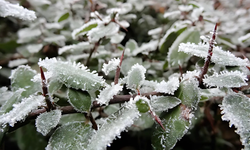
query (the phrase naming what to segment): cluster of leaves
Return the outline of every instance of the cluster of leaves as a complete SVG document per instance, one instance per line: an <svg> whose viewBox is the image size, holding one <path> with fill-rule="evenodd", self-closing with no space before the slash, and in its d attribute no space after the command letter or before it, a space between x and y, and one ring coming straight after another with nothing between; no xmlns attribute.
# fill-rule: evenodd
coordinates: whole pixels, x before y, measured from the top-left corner
<svg viewBox="0 0 250 150"><path fill-rule="evenodd" d="M16 53L3 51L0 56L3 60L0 74L10 79L10 86L1 86L0 91L1 98L0 125L0 138L4 141L4 136L20 126L28 126L27 123L35 118L36 131L49 138L48 144L43 145L47 150L70 149L102 150L111 144L113 140L120 136L121 132L129 130L139 131L151 128L153 133L151 137L152 149L172 149L176 144L194 125L199 115L203 113L198 104L207 102L215 97L223 99L220 106L223 115L222 119L230 122L230 126L234 125L246 150L250 147L250 135L248 131L249 122L246 112L250 112L250 100L246 95L249 88L247 83L250 65L249 60L245 58L236 57L237 53L225 50L229 48L233 50L246 48L250 43L249 33L250 27L245 25L250 22L249 11L245 6L244 1L228 3L223 1L219 2L201 0L193 1L184 1L170 0L166 2L145 0L141 1L128 0L124 2L113 0L86 1L50 0L26 0L29 10L21 6L0 0L0 17L12 16L17 18L6 17L14 23L19 19L26 20L19 23L20 27L17 33L9 33L9 37L0 45L0 49L5 49L10 42L14 40ZM212 36L209 35L213 28ZM143 32L148 34L143 36Z"/></svg>

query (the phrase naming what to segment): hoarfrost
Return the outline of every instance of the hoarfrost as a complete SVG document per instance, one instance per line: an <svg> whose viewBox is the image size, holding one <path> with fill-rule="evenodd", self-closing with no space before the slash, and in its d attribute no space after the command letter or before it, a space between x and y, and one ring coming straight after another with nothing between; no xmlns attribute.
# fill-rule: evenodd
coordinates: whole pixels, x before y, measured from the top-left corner
<svg viewBox="0 0 250 150"><path fill-rule="evenodd" d="M75 29L72 33L72 38L75 39L79 36L82 35L80 36L87 34L87 32L91 30L93 28L97 27L98 23L100 23L100 21L96 20L92 20L86 23L82 26L79 28Z"/></svg>
<svg viewBox="0 0 250 150"><path fill-rule="evenodd" d="M157 92L169 94L174 94L174 92L178 89L179 85L179 78L177 77L172 77L174 78L170 78L168 82L162 81L156 85L155 90Z"/></svg>
<svg viewBox="0 0 250 150"><path fill-rule="evenodd" d="M99 92L101 93L99 94L97 99L96 99L98 103L102 104L106 104L107 105L110 99L112 99L114 95L118 94L119 91L122 91L123 88L124 87L118 84L114 85L113 82L111 86L107 85L106 88Z"/></svg>
<svg viewBox="0 0 250 150"><path fill-rule="evenodd" d="M37 130L37 131L41 133L45 136L51 131L51 129L55 128L59 122L61 117L61 110L57 110L59 109L55 110L51 110L53 111L43 113L39 115L36 119L36 124L35 122Z"/></svg>
<svg viewBox="0 0 250 150"><path fill-rule="evenodd" d="M36 19L37 18L34 11L29 10L23 7L18 4L12 4L9 2L2 0L0 0L0 16L4 17L11 16L19 18L23 20L26 20L31 21Z"/></svg>
<svg viewBox="0 0 250 150"><path fill-rule="evenodd" d="M145 79L145 77L146 69L141 65L139 65L138 63L132 66L130 71L128 72L127 81L127 86L132 89L138 89L141 85Z"/></svg>
<svg viewBox="0 0 250 150"><path fill-rule="evenodd" d="M249 63L248 59L243 59L236 57L231 53L228 51L223 51L220 47L216 46L213 49L213 54L211 60L212 62L223 65L230 66L248 66L249 64ZM179 45L179 49L178 51L193 55L204 58L206 58L208 53L209 45L200 43L199 44L189 43L182 43Z"/></svg>
<svg viewBox="0 0 250 150"><path fill-rule="evenodd" d="M0 116L0 124L8 124L13 127L16 122L24 120L25 118L32 110L36 109L40 106L46 105L44 101L44 97L42 95L34 96L36 95L32 95L27 98L24 98L21 103L12 105L14 108L9 112Z"/></svg>
<svg viewBox="0 0 250 150"><path fill-rule="evenodd" d="M94 45L88 42L79 42L81 43L70 45L68 45L61 48L59 48L58 54L61 55L61 54L66 52L68 51L72 52L81 51L89 49L91 49L95 46Z"/></svg>
<svg viewBox="0 0 250 150"><path fill-rule="evenodd" d="M246 83L247 79L246 75L239 71L235 71L227 72L229 71L224 71L220 73L221 74L216 73L211 76L207 76L207 74L203 80L204 83L209 86L226 87L240 87L248 84Z"/></svg>
<svg viewBox="0 0 250 150"><path fill-rule="evenodd" d="M106 75L108 75L110 71L112 71L118 68L116 67L119 67L120 61L120 59L119 58L115 58L111 59L108 63L109 64L104 64L102 70L105 74Z"/></svg>
<svg viewBox="0 0 250 150"><path fill-rule="evenodd" d="M151 103L150 103L153 109L153 111L158 112L168 111L168 110L173 108L181 103L181 100L175 97L169 96L157 96L153 95L155 96L151 96Z"/></svg>
<svg viewBox="0 0 250 150"><path fill-rule="evenodd" d="M43 45L44 44L30 44L26 46L27 50L31 53L36 53L40 51L42 49Z"/></svg>

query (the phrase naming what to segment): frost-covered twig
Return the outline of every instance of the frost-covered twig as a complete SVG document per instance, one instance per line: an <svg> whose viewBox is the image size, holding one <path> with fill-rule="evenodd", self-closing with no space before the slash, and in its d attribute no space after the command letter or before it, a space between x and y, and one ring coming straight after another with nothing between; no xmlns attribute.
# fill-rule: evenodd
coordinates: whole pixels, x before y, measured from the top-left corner
<svg viewBox="0 0 250 150"><path fill-rule="evenodd" d="M120 63L119 66L117 66L115 77L114 82L114 84L117 84L118 82L118 80L120 76L120 70L122 63L124 55L125 49L123 49L123 52L120 59Z"/></svg>
<svg viewBox="0 0 250 150"><path fill-rule="evenodd" d="M216 23L215 26L212 37L209 44L209 48L207 57L205 61L205 63L199 76L199 84L201 87L203 79L205 74L207 73L209 65L211 61L211 58L213 54L213 49L216 36L216 34L218 23Z"/></svg>
<svg viewBox="0 0 250 150"><path fill-rule="evenodd" d="M92 56L93 52L97 51L96 50L99 46L102 39L103 38L99 39L99 41L95 43L93 50L92 48L91 50L88 58L86 64L86 66L89 66L90 60Z"/></svg>

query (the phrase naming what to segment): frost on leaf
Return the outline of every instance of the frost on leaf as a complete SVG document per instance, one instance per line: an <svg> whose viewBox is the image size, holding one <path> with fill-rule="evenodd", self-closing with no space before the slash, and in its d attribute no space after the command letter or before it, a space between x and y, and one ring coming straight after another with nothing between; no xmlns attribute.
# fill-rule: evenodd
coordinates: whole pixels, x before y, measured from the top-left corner
<svg viewBox="0 0 250 150"><path fill-rule="evenodd" d="M28 60L23 58L19 58L21 59L17 59L9 61L8 66L9 67L11 68L26 64L28 63Z"/></svg>
<svg viewBox="0 0 250 150"><path fill-rule="evenodd" d="M219 73L221 74L216 73L211 76L205 76L205 79L204 77L203 81L207 86L226 87L240 87L248 84L245 82L247 81L247 77L242 72L238 71L234 71L228 72L229 71L225 71L223 72Z"/></svg>
<svg viewBox="0 0 250 150"><path fill-rule="evenodd" d="M75 109L78 111L83 112L89 112L91 107L91 98L90 94L86 91L77 90L73 89L68 89L68 94L69 102L74 108Z"/></svg>
<svg viewBox="0 0 250 150"><path fill-rule="evenodd" d="M200 39L200 35L199 31L196 30L191 28L192 29L188 29L181 33L176 39L169 49L169 51L167 59L169 63L169 65L174 67L180 65L181 65L185 62L187 62L190 57L190 56L184 53L185 52L178 51L178 48L181 43L185 43L190 42L199 43Z"/></svg>
<svg viewBox="0 0 250 150"><path fill-rule="evenodd" d="M179 78L177 77L172 77L174 78L170 78L168 82L162 81L156 85L155 90L157 92L169 94L174 94L174 92L178 89L179 85Z"/></svg>
<svg viewBox="0 0 250 150"><path fill-rule="evenodd" d="M181 102L181 100L175 97L169 96L152 96L151 99L151 103L150 103L153 110L153 111L158 112L168 111L168 110L173 108L180 104Z"/></svg>
<svg viewBox="0 0 250 150"><path fill-rule="evenodd" d="M142 59L140 58L130 57L124 60L123 61L121 67L121 72L125 75L127 75L132 66L138 63L138 64L142 64Z"/></svg>
<svg viewBox="0 0 250 150"><path fill-rule="evenodd" d="M44 97L41 95L36 96L32 95L27 98L24 98L21 103L15 104L12 106L14 107L11 111L0 116L0 124L8 124L13 127L16 122L20 121L25 120L25 118L32 110L36 109L40 106L42 106L46 105L44 101Z"/></svg>
<svg viewBox="0 0 250 150"><path fill-rule="evenodd" d="M156 150L165 149L163 150L168 150L173 148L177 142L179 140L187 133L189 128L190 128L191 123L190 122L184 115L188 116L186 117L193 116L189 110L188 108L185 108L180 105L181 106L175 107L176 108L170 110L165 116L162 117L161 116L163 125L166 130L165 132L160 126L156 126L153 132L153 135L151 139L152 141L152 147Z"/></svg>
<svg viewBox="0 0 250 150"><path fill-rule="evenodd" d="M132 89L138 89L141 85L144 80L145 80L145 76L146 70L142 65L136 64L132 66L130 71L128 72L127 81L127 86Z"/></svg>
<svg viewBox="0 0 250 150"><path fill-rule="evenodd" d="M71 122L69 123L64 125L58 128L52 135L49 140L49 142L46 148L46 150L86 150L89 140L91 137L93 133L93 129L87 124L82 123L84 122Z"/></svg>
<svg viewBox="0 0 250 150"><path fill-rule="evenodd" d="M113 22L108 23L108 25L107 25L103 22L104 23L99 23L97 27L89 31L87 34L88 37L91 42L96 42L100 39L104 37L109 37L116 34L119 30L119 25Z"/></svg>
<svg viewBox="0 0 250 150"><path fill-rule="evenodd" d="M25 97L27 97L32 94L33 94L42 90L41 83L33 82L32 80L37 73L34 69L33 71L29 66L20 66L14 70L12 70L11 75L9 78L11 79L11 86L13 91L15 91L21 88L26 90L21 94Z"/></svg>
<svg viewBox="0 0 250 150"><path fill-rule="evenodd" d="M53 111L43 113L39 115L36 119L36 127L38 132L42 133L42 135L46 136L51 130L52 129L56 127L60 120L61 116L61 110L51 110Z"/></svg>
<svg viewBox="0 0 250 150"><path fill-rule="evenodd" d="M248 59L242 59L235 56L231 53L229 51L225 51L220 48L221 47L215 46L213 49L213 54L211 58L211 61L218 64L228 66L248 66L249 64ZM209 45L200 43L199 44L189 43L181 43L179 47L179 51L182 52L200 57L205 58L207 57L207 53L209 48Z"/></svg>
<svg viewBox="0 0 250 150"><path fill-rule="evenodd" d="M236 131L240 136L242 144L246 147L243 149L248 150L250 147L250 134L249 129L250 127L249 120L250 106L250 99L244 95L239 93L232 93L226 96L225 96L222 102L221 108L223 116L222 115L222 120L229 121L230 121L230 126L231 128L233 124L237 129Z"/></svg>
<svg viewBox="0 0 250 150"><path fill-rule="evenodd" d="M106 75L108 75L110 71L116 70L120 63L120 59L118 58L114 58L112 59L106 64L104 64L102 70L105 74Z"/></svg>
<svg viewBox="0 0 250 150"><path fill-rule="evenodd" d="M119 112L109 116L108 118L101 120L104 122L91 138L90 142L88 146L88 150L102 150L106 149L107 145L109 145L116 137L120 135L120 133L126 129L126 127L130 127L133 123L135 119L137 119L140 115L140 114L138 110L132 98L129 102L125 103Z"/></svg>
<svg viewBox="0 0 250 150"><path fill-rule="evenodd" d="M114 85L113 82L111 86L108 85L104 88L106 89L101 90L99 96L98 94L98 98L96 99L99 104L105 104L107 105L110 100L111 99L112 99L114 95L118 94L119 91L122 91L123 88L124 87L118 84Z"/></svg>
<svg viewBox="0 0 250 150"><path fill-rule="evenodd" d="M70 45L68 45L61 48L59 48L58 53L60 55L66 52L83 52L81 51L91 49L95 46L94 45L88 42L79 42L81 43Z"/></svg>
<svg viewBox="0 0 250 150"><path fill-rule="evenodd" d="M19 18L23 20L29 20L27 21L35 20L36 18L35 12L27 9L23 7L18 4L12 4L6 1L2 0L0 0L0 16L4 17L11 16Z"/></svg>
<svg viewBox="0 0 250 150"><path fill-rule="evenodd" d="M54 58L50 59L47 58L43 60L38 62L39 66L45 67L52 74L52 78L59 80L60 82L64 84L68 87L71 87L76 89L89 90L96 90L102 86L103 86L105 82L103 78L99 76L95 73L94 72L90 72L88 68L83 65L79 63L71 62L65 62Z"/></svg>
<svg viewBox="0 0 250 150"><path fill-rule="evenodd" d="M94 28L98 26L98 21L96 20L92 20L88 22L79 28L75 29L72 33L72 38L75 39L79 36L82 36L87 34L87 32Z"/></svg>

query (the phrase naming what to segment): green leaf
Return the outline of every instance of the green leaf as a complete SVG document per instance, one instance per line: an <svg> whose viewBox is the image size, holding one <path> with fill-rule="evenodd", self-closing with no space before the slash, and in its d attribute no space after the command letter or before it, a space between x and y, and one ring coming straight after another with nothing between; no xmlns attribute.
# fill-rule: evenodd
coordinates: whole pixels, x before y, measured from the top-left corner
<svg viewBox="0 0 250 150"><path fill-rule="evenodd" d="M17 129L15 133L15 138L16 136L18 146L20 150L44 150L47 144L47 139L39 133L36 130L33 120L32 122L24 126Z"/></svg>
<svg viewBox="0 0 250 150"><path fill-rule="evenodd" d="M75 29L72 33L73 40L74 38L75 40L78 36L87 34L89 30L90 31L92 29L97 27L98 25L98 24L97 20L92 20L88 22L84 24L84 25L79 28Z"/></svg>
<svg viewBox="0 0 250 150"><path fill-rule="evenodd" d="M48 85L48 90L51 95L55 93L60 89L61 89L61 88L63 84L57 80L55 79L52 80L51 79Z"/></svg>
<svg viewBox="0 0 250 150"><path fill-rule="evenodd" d="M33 110L39 108L37 107L46 105L44 101L44 97L41 95L35 96L37 95L31 95L27 98L23 98L21 103L15 104L13 109L7 113L1 115L0 118L0 124L4 125L8 123L9 125L13 127L16 122L19 121L24 120L29 113Z"/></svg>
<svg viewBox="0 0 250 150"><path fill-rule="evenodd" d="M78 64L70 62L66 62L59 60L55 58L50 59L46 58L46 59L39 62L37 63L41 66L46 67L47 71L51 73L52 77L50 78L55 79L56 79L60 82L66 85L67 87L71 88L86 90L96 90L98 89L105 84L105 83L104 79L100 76L99 76L94 72L92 72L83 65L79 63Z"/></svg>
<svg viewBox="0 0 250 150"><path fill-rule="evenodd" d="M169 50L169 49L174 42L180 34L186 30L188 28L184 27L183 28L172 30L170 31L169 29L168 32L167 31L166 35L164 35L163 39L160 39L163 41L165 41L161 43L160 52L164 54L167 54Z"/></svg>
<svg viewBox="0 0 250 150"><path fill-rule="evenodd" d="M20 101L20 99L21 95L24 90L22 89L20 89L14 92L13 93L13 94L3 105L0 110L0 115L1 115L8 112L13 109L13 104L14 104Z"/></svg>
<svg viewBox="0 0 250 150"><path fill-rule="evenodd" d="M217 46L214 46L213 50L213 54L211 58L211 61L217 64L223 65L226 66L248 66L249 64L249 62L247 58L246 59L242 59L237 57L233 54L231 52L222 50L222 48ZM183 52L188 54L198 56L196 57L206 58L208 53L209 45L210 44L205 44L201 43L197 44L198 43L181 43L179 46L179 52Z"/></svg>
<svg viewBox="0 0 250 150"><path fill-rule="evenodd" d="M222 115L222 120L229 121L230 121L230 127L234 126L233 125L237 128L236 133L238 133L240 136L242 144L246 147L243 149L247 150L250 149L250 134L249 130L250 126L249 121L250 105L250 99L246 96L240 93L231 93L224 97L221 107L223 116Z"/></svg>
<svg viewBox="0 0 250 150"><path fill-rule="evenodd" d="M139 64L141 65L142 64L142 60L143 59L134 57L130 57L128 58L123 60L121 67L121 71L123 75L127 75L132 66L138 63Z"/></svg>
<svg viewBox="0 0 250 150"><path fill-rule="evenodd" d="M162 150L160 149L168 150L173 148L177 142L179 140L186 134L190 126L190 121L185 117L191 118L188 116L192 116L192 115L187 107L185 108L181 107L183 106L178 106L171 110L166 114L162 117L162 121L163 125L166 130L167 131L163 131L163 130L160 126L156 126L155 131L154 129L153 135L151 139L152 141L152 145L155 150Z"/></svg>
<svg viewBox="0 0 250 150"><path fill-rule="evenodd" d="M217 88L212 88L210 89L200 89L201 98L200 101L206 101L210 99L210 98L217 97L224 97L226 94L226 92L221 89Z"/></svg>
<svg viewBox="0 0 250 150"><path fill-rule="evenodd" d="M48 146L47 144L46 150L82 150L87 149L87 146L91 137L93 133L93 129L90 126L90 125L82 123L83 122L73 122L62 126L57 129L50 138L49 141Z"/></svg>
<svg viewBox="0 0 250 150"><path fill-rule="evenodd" d="M86 91L77 90L73 89L69 89L68 92L69 103L78 111L83 112L89 112L89 111L91 107L91 98L90 94Z"/></svg>
<svg viewBox="0 0 250 150"><path fill-rule="evenodd" d="M175 94L182 102L182 104L190 108L191 109L195 110L200 99L200 97L198 85L198 81L196 79L192 78L191 79L182 81L180 84L179 88L176 92Z"/></svg>
<svg viewBox="0 0 250 150"><path fill-rule="evenodd" d="M79 113L74 113L72 114L65 114L61 116L59 123L60 125L64 125L71 122L80 121L86 121L86 119L84 115L85 114Z"/></svg>
<svg viewBox="0 0 250 150"><path fill-rule="evenodd" d="M235 71L227 72L229 71L225 71L218 74L216 73L211 76L206 76L203 80L204 83L209 86L226 87L230 88L233 87L240 87L245 85L249 85L246 83L247 79L247 75L246 75L239 71Z"/></svg>
<svg viewBox="0 0 250 150"><path fill-rule="evenodd" d="M129 39L129 42L128 40L125 46L125 48L130 50L130 52L132 52L139 47L138 46L138 45L136 41L132 39Z"/></svg>
<svg viewBox="0 0 250 150"><path fill-rule="evenodd" d="M149 111L150 110L150 106L149 106L148 102L142 99L138 99L140 100L136 101L136 105L139 112L141 113L145 113Z"/></svg>
<svg viewBox="0 0 250 150"><path fill-rule="evenodd" d="M175 97L171 96L152 96L151 99L151 104L150 102L152 109L153 107L153 111L161 113L161 112L166 111L175 107L181 103L181 100Z"/></svg>
<svg viewBox="0 0 250 150"><path fill-rule="evenodd" d="M37 131L41 133L45 136L51 131L51 129L55 128L59 122L59 121L61 117L61 110L51 110L53 111L43 113L39 115L36 119L36 125Z"/></svg>
<svg viewBox="0 0 250 150"><path fill-rule="evenodd" d="M146 70L142 65L136 64L132 66L130 71L128 72L127 81L127 86L132 89L138 89L141 85L144 80L145 80L145 76Z"/></svg>
<svg viewBox="0 0 250 150"><path fill-rule="evenodd" d="M58 19L58 22L60 22L64 20L68 19L68 18L70 15L68 12L64 14Z"/></svg>
<svg viewBox="0 0 250 150"><path fill-rule="evenodd" d="M131 99L129 102L125 103L121 109L121 110L117 111L119 112L112 115L111 115L107 118L102 120L103 123L97 131L93 135L89 141L91 141L90 142L87 149L90 150L101 150L106 148L116 137L120 135L120 133L126 129L126 127L130 127L133 123L135 119L137 119L140 115L139 111L138 111L136 106L134 100Z"/></svg>
<svg viewBox="0 0 250 150"><path fill-rule="evenodd" d="M42 88L40 83L31 81L37 73L34 69L33 71L29 66L19 66L17 69L13 70L10 77L11 81L11 83L12 91L16 91L21 88L26 90L22 93L23 98L24 97L27 97L37 92L42 92Z"/></svg>
<svg viewBox="0 0 250 150"><path fill-rule="evenodd" d="M189 42L198 43L200 42L200 35L199 31L194 28L190 28L181 33L174 42L169 49L169 51L168 55L167 60L170 66L175 67L179 65L181 65L185 62L187 62L190 57L190 56L184 53L185 52L180 52L178 51L180 43L185 43Z"/></svg>
<svg viewBox="0 0 250 150"><path fill-rule="evenodd" d="M152 127L155 121L154 120L152 116L148 113L141 113L139 118L135 120L132 126L128 128L130 129L129 130L137 131L141 131L148 128Z"/></svg>

